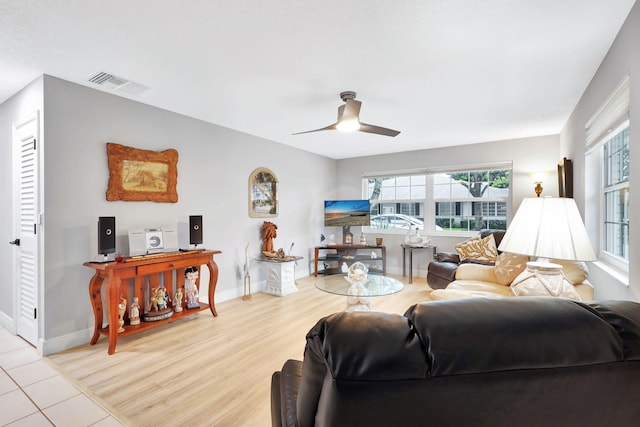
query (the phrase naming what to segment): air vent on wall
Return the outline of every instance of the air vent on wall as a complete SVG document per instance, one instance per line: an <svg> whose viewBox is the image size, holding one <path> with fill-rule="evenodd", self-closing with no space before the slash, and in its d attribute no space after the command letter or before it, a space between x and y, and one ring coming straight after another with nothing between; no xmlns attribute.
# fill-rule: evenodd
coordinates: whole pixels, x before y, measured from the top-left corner
<svg viewBox="0 0 640 427"><path fill-rule="evenodd" d="M117 92L121 92L130 95L137 95L147 90L149 88L142 85L105 72L99 72L89 78L88 81L95 84L114 91Z"/></svg>

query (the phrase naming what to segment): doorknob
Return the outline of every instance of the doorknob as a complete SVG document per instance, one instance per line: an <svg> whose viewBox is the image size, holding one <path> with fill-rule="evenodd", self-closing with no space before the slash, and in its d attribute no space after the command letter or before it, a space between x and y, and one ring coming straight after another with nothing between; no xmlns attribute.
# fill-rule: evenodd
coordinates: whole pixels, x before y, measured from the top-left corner
<svg viewBox="0 0 640 427"><path fill-rule="evenodd" d="M18 238L14 240L9 242L9 243L13 245L20 246L20 239Z"/></svg>

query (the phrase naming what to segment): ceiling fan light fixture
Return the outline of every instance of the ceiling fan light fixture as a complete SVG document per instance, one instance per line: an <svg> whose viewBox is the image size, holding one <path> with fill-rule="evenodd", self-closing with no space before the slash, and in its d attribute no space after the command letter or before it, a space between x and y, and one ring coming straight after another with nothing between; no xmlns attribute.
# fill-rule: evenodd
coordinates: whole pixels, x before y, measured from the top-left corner
<svg viewBox="0 0 640 427"><path fill-rule="evenodd" d="M336 129L343 132L351 132L356 131L360 129L360 124L358 120L354 118L350 119L342 120L336 125Z"/></svg>
<svg viewBox="0 0 640 427"><path fill-rule="evenodd" d="M328 130L338 130L344 132L349 132L358 131L366 133L375 134L394 137L401 133L395 130L360 122L359 117L360 110L362 102L355 100L356 93L352 91L346 91L339 94L344 104L338 107L338 113L337 122L329 125L322 128L306 131L294 133L293 135L303 134Z"/></svg>

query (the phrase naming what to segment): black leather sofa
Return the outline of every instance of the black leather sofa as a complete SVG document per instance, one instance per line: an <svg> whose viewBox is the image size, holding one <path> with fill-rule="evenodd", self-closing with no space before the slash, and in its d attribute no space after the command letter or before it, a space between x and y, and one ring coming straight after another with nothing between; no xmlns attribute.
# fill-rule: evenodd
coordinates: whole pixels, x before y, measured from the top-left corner
<svg viewBox="0 0 640 427"><path fill-rule="evenodd" d="M455 280L455 273L460 263L460 259L457 252L449 251L435 253L433 260L428 264L427 271L427 284L433 289L443 289L450 283ZM479 237L484 238L493 233L497 247L499 245L505 233L505 230L484 229L479 232Z"/></svg>
<svg viewBox="0 0 640 427"><path fill-rule="evenodd" d="M640 406L637 401L640 391L640 304L626 301L587 303L543 297L502 299L464 299L420 303L409 308L404 316L374 312L342 312L323 318L308 332L304 361L289 360L271 377L272 422L274 426L510 426L563 426L640 426Z"/></svg>

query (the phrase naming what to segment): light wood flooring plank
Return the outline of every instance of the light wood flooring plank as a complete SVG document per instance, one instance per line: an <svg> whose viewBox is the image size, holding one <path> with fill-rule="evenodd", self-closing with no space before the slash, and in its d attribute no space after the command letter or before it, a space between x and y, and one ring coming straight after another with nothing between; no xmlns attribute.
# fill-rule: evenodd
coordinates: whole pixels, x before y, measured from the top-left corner
<svg viewBox="0 0 640 427"><path fill-rule="evenodd" d="M288 359L302 359L306 334L321 317L343 310L346 306L346 298L316 290L313 276L296 280L300 291L282 298L255 292L251 300L236 299L216 304L219 316L215 318L210 313L204 311L148 331L119 338L115 355L107 355L107 339L102 337L94 347L88 344L47 357L60 371L130 425L141 426L270 426L270 375ZM430 290L424 278L415 278L413 283L397 294L372 298L373 310L402 314L414 303L428 299Z"/></svg>

